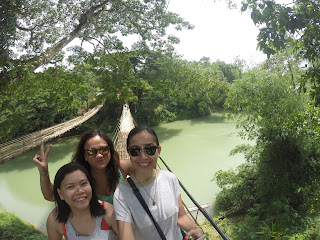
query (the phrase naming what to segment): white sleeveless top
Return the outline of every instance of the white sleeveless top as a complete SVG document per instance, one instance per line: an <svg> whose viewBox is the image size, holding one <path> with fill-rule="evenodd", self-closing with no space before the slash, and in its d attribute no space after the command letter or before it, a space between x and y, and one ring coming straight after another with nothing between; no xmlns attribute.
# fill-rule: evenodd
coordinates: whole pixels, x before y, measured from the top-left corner
<svg viewBox="0 0 320 240"><path fill-rule="evenodd" d="M65 226L66 232L66 236L65 236L67 240L91 240L95 239L96 240L100 239L109 240L118 240L117 236L115 235L113 231L108 225L102 215L98 217L96 217L96 227L93 233L89 236L82 236L78 234L74 228L69 220L66 222Z"/></svg>

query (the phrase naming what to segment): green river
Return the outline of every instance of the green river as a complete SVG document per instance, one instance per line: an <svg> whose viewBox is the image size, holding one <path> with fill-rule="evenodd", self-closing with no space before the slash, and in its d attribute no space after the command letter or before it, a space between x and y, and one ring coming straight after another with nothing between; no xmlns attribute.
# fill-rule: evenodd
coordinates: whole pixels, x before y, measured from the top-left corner
<svg viewBox="0 0 320 240"><path fill-rule="evenodd" d="M217 113L206 117L172 122L173 123L164 124L154 128L158 135L160 143L162 147L161 156L166 163L196 200L200 204L204 203L213 204L215 195L219 192L219 189L214 181L211 181L215 173L219 170L224 170L233 169L244 161L243 155L229 156L230 151L236 146L246 142L237 135L238 130L235 129L235 123L231 121L221 119L222 114ZM54 203L49 202L44 199L40 190L39 175L37 169L33 163L32 158L40 150L37 148L29 151L20 156L10 160L0 166L0 207L16 214L24 220L33 224L40 230L45 231L45 224L48 214L54 206ZM57 170L64 164L70 161L74 149L79 139L75 137L71 138L57 139L50 142L54 145L49 156L49 165L50 177L52 181ZM183 193L182 197L187 206L195 206ZM160 164L161 169L165 169L164 165ZM158 163L161 162L159 158Z"/></svg>

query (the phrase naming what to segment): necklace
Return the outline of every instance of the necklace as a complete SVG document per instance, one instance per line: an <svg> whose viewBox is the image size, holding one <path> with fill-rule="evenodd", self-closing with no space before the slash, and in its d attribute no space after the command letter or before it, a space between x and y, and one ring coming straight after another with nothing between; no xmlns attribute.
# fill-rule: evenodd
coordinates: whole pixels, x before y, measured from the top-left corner
<svg viewBox="0 0 320 240"><path fill-rule="evenodd" d="M149 193L148 193L144 187L136 177L134 172L134 176L136 180L137 180L141 187L142 187L149 197L149 198L154 202L152 203L154 207L156 204L155 200L154 200L156 192L155 190L154 198L151 197ZM155 189L156 187L156 183L157 183L155 178Z"/></svg>

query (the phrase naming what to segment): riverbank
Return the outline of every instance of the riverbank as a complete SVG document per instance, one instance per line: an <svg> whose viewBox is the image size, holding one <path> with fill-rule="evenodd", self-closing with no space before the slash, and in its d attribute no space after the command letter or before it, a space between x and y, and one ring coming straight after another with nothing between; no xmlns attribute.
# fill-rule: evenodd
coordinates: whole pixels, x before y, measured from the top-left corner
<svg viewBox="0 0 320 240"><path fill-rule="evenodd" d="M45 233L42 232L36 229L35 226L29 223L23 221L23 220L12 213L7 211L3 209L0 209L0 240L17 239L22 240L26 239L31 240L46 240L48 239Z"/></svg>

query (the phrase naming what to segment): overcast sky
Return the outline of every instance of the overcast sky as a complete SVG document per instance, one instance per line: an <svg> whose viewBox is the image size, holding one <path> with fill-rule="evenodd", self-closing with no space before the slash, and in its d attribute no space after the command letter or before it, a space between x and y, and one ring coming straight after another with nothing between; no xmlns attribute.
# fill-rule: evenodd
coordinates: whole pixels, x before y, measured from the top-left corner
<svg viewBox="0 0 320 240"><path fill-rule="evenodd" d="M253 23L248 13L241 13L239 9L240 5L240 0L235 0L238 5L238 9L228 9L224 0L219 1L209 0L170 0L168 7L168 11L175 12L195 26L194 30L184 30L174 34L180 38L180 44L176 46L177 52L182 55L184 59L198 61L202 56L209 57L212 61L221 60L231 64L237 56L242 59L246 60L247 64L250 66L260 63L266 59L266 55L257 50L257 42L256 40L258 31L257 27Z"/></svg>

